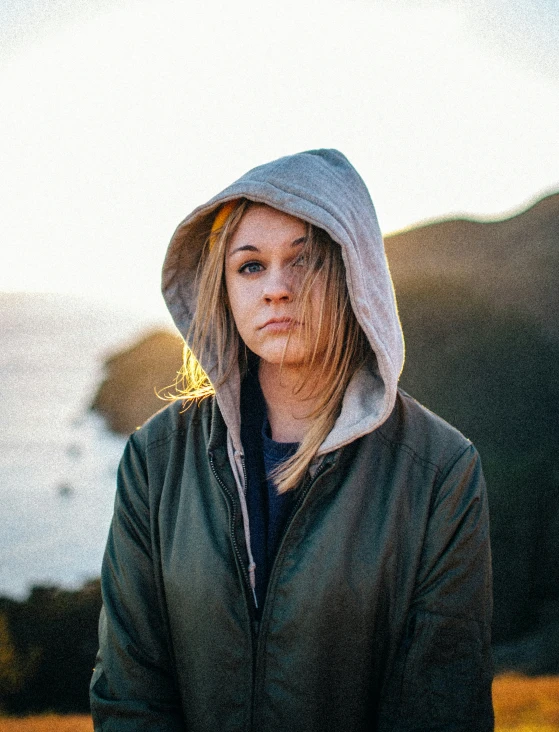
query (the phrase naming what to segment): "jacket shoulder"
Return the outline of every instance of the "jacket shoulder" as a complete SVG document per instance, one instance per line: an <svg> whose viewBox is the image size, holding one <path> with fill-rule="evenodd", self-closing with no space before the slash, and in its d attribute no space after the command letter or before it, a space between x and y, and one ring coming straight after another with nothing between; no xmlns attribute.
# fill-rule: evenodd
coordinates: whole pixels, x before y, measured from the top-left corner
<svg viewBox="0 0 559 732"><path fill-rule="evenodd" d="M464 453L468 451L477 455L475 448L469 439L453 426L421 404L402 389L398 389L395 405L391 414L384 424L377 431L381 439L394 447L408 451L416 461L429 465L437 472L444 472Z"/></svg>
<svg viewBox="0 0 559 732"><path fill-rule="evenodd" d="M213 403L213 396L203 400L195 401L178 400L174 401L157 412L132 434L131 439L135 442L147 453L151 448L171 441L178 436L183 436L191 427L196 426L203 421L209 421Z"/></svg>

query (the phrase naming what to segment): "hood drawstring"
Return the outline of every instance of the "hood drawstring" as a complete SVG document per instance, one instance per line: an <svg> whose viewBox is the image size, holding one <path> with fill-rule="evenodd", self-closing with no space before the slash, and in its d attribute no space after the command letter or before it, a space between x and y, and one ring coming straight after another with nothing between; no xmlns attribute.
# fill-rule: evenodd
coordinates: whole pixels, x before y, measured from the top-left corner
<svg viewBox="0 0 559 732"><path fill-rule="evenodd" d="M246 499L246 480L244 472L244 456L242 451L234 448L232 438L230 432L228 432L227 441L227 448L230 464L235 468L233 471L237 486L241 510L245 540L248 558L248 571L251 590L256 608L258 608L256 593L256 579L255 575L256 565L252 554L250 530L248 511Z"/></svg>

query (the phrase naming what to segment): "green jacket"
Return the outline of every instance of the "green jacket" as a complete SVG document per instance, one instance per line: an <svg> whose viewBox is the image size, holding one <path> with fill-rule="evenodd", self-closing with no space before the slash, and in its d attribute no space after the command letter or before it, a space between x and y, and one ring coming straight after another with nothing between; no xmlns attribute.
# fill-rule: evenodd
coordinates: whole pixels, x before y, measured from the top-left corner
<svg viewBox="0 0 559 732"><path fill-rule="evenodd" d="M164 410L131 437L120 467L115 513L104 562L100 651L92 683L92 708L96 730L125 732L187 730L191 732L334 732L442 730L471 732L492 730L490 636L490 559L485 488L477 452L463 436L402 392L391 415L381 428L324 457L313 478L298 490L299 498L273 566L260 628L255 628L241 513L234 477L225 447L225 425L214 399L182 411L178 403Z"/></svg>
<svg viewBox="0 0 559 732"><path fill-rule="evenodd" d="M164 410L130 438L120 469L115 511L102 570L103 610L100 626L100 651L91 686L93 714L98 731L186 730L190 732L420 732L487 732L492 729L490 641L491 587L487 502L478 455L465 437L397 390L404 357L403 339L380 230L368 190L355 169L338 150L315 150L279 159L251 171L185 218L173 235L164 264L163 293L179 330L185 338L197 306L199 261L217 211L224 202L242 197L263 203L320 227L341 247L351 305L371 348L368 360L349 382L338 418L320 448L303 485L272 569L260 627L254 625L254 574L240 426L240 372L235 367L213 397L184 411L178 403ZM220 382L216 359L209 356L201 364L214 383ZM226 345L235 356L241 344L235 339Z"/></svg>

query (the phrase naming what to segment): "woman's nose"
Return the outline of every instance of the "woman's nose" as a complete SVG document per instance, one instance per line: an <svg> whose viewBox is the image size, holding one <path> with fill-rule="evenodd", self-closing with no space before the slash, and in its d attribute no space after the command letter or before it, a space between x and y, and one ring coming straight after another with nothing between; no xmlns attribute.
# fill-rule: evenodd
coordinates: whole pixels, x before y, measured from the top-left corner
<svg viewBox="0 0 559 732"><path fill-rule="evenodd" d="M283 268L276 271L270 270L264 284L263 296L266 301L271 302L290 302L293 298L293 280L292 273Z"/></svg>

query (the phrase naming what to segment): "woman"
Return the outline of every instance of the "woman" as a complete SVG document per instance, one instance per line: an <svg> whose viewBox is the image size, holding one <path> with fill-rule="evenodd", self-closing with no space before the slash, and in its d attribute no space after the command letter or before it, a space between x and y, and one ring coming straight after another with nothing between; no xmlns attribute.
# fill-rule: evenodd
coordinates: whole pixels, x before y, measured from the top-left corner
<svg viewBox="0 0 559 732"><path fill-rule="evenodd" d="M170 311L187 341L185 398L167 407L130 438L120 467L115 512L104 561L102 580L104 606L100 623L100 650L91 685L92 709L97 730L137 730L341 732L435 730L492 730L490 639L490 560L486 495L479 459L471 442L396 387L403 363L403 342L381 236L370 196L360 177L341 152L322 149L286 157L253 170L187 217L174 233L164 266L163 290Z"/></svg>

